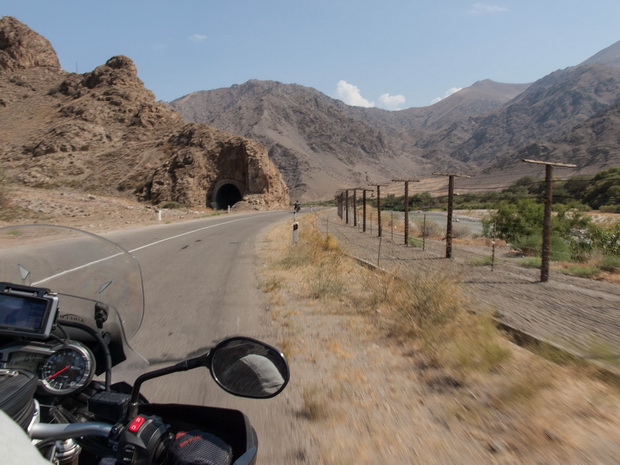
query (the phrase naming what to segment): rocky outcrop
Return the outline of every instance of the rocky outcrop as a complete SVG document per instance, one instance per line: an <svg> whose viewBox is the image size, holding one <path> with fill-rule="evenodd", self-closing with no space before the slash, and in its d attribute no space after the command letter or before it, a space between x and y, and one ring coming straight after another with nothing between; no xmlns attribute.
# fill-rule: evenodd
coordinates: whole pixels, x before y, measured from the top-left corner
<svg viewBox="0 0 620 465"><path fill-rule="evenodd" d="M144 197L152 200L156 203L164 199L172 199L183 204L196 205L205 203L216 208L225 208L240 201L253 208L263 208L270 205L278 205L284 207L288 202L288 191L279 172L269 159L266 149L259 143L198 124L188 124L184 129L170 137L165 144L166 150L175 153L170 159L153 173L143 192ZM205 158L204 153L214 154Z"/></svg>
<svg viewBox="0 0 620 465"><path fill-rule="evenodd" d="M55 53L47 41L13 18L2 18L0 28L3 70L0 74L0 162L12 179L26 185L47 188L75 189L87 192L138 198L150 202L177 201L191 207L249 202L261 208L279 208L289 203L287 187L262 146L256 142L199 124L189 125L168 105L156 101L153 93L145 88L131 59L124 56L114 56L104 64L85 74L68 73L60 69Z"/></svg>
<svg viewBox="0 0 620 465"><path fill-rule="evenodd" d="M25 69L39 67L60 70L60 64L57 55L49 41L42 36L31 30L16 19L12 17L5 16L0 19L0 71L5 70L12 70Z"/></svg>

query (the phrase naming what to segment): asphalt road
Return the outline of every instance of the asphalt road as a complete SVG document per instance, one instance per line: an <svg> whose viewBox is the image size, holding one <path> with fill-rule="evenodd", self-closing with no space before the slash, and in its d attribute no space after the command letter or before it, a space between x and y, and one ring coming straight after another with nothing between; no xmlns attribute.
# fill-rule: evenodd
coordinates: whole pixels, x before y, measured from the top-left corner
<svg viewBox="0 0 620 465"><path fill-rule="evenodd" d="M285 218L284 213L257 213L216 217L181 223L116 232L107 237L132 252L141 264L145 288L145 319L132 345L153 363L170 362L180 360L228 335L241 334L261 336L257 321L262 309L253 267L256 238L265 227Z"/></svg>
<svg viewBox="0 0 620 465"><path fill-rule="evenodd" d="M266 313L265 295L259 290L256 274L256 244L266 227L281 221L292 220L291 212L271 212L229 215L181 223L117 232L106 236L131 251L141 264L144 279L146 312L141 329L131 341L133 347L156 367L202 353L208 347L227 336L238 335L251 336L277 346L277 337ZM145 383L143 392L151 402L201 404L237 409L247 414L257 431L259 439L259 463L291 463L291 457L294 453L294 440L282 445L282 437L291 437L290 404L286 391L276 398L264 400L243 399L229 395L217 387L206 370L199 369L189 372L176 374Z"/></svg>
<svg viewBox="0 0 620 465"><path fill-rule="evenodd" d="M108 233L105 237L130 251L140 262L144 281L145 313L141 328L130 341L132 347L157 368L203 353L216 342L228 336L245 335L277 345L277 332L267 312L266 297L260 290L256 272L257 248L267 227L283 221L293 222L293 215L288 212L260 212L226 215L173 224L135 228ZM189 372L178 373L146 382L141 392L152 402L207 405L238 409L246 414L256 429L259 439L259 463L289 464L299 455L298 439L302 433L295 433L294 411L288 391L273 399L259 400L238 398L226 393L217 386L206 369L197 369ZM69 269L71 274L80 273L88 275L87 269L71 268L101 257L109 257L108 251L84 248L77 249L75 241L64 241L51 247L44 243L31 242L21 248L34 257L33 270L39 252L51 254L56 273ZM6 240L24 241L27 237L9 233ZM285 445L281 442L283 437L289 438ZM11 253L10 248L2 253Z"/></svg>

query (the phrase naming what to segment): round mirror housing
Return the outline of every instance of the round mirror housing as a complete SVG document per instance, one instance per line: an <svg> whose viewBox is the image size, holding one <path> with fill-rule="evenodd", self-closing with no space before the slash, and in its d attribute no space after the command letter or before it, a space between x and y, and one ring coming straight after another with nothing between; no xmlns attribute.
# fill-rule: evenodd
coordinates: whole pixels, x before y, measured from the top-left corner
<svg viewBox="0 0 620 465"><path fill-rule="evenodd" d="M242 397L255 398L270 398L279 394L289 381L290 375L288 364L284 355L276 348L255 339L244 337L233 337L222 341L213 348L209 354L211 375L218 385L231 394Z"/></svg>

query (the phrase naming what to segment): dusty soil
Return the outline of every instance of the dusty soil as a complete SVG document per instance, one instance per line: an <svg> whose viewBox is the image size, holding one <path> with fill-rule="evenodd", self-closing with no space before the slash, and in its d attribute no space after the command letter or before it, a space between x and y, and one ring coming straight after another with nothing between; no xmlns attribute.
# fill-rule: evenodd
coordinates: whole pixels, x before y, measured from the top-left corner
<svg viewBox="0 0 620 465"><path fill-rule="evenodd" d="M352 261L338 269L338 275L324 276L325 271L268 269L263 273L264 287L271 296L270 313L282 329L281 343L290 357L294 378L289 394L298 416L310 436L301 449L298 463L327 464L355 463L364 464L392 463L397 464L475 464L488 463L511 464L616 464L620 451L620 393L617 388L600 380L590 368L552 363L506 340L502 341L512 352L511 359L494 372L463 374L429 365L415 343L392 338L388 329L390 315L365 311L350 300L351 295L361 295L373 282L375 273ZM539 309L570 288L535 287L535 278L525 273L528 286L516 285L514 275L497 273L493 281L521 289L516 295L491 293L479 306L516 307L520 298L531 295L525 306L534 301ZM377 247L363 241L359 232L333 222L328 229L349 253L373 255ZM329 280L346 285L346 297L316 298L312 296L312 280ZM274 257L288 246L288 231L283 228L266 241L264 257ZM467 287L467 278L462 276L463 291L476 300L477 290ZM440 261L428 259L415 265L431 268ZM600 303L593 290L588 295L592 308ZM300 218L302 231L312 225ZM403 266L404 257L401 252L398 267ZM610 311L619 308L616 301Z"/></svg>
<svg viewBox="0 0 620 465"><path fill-rule="evenodd" d="M160 211L157 207L127 199L97 195L86 194L69 190L57 190L22 187L11 187L10 198L8 206L0 210L0 226L35 223L55 224L79 228L91 232L100 232L124 228L132 226L171 222L196 218L218 213L210 209L205 208L181 209L165 209Z"/></svg>

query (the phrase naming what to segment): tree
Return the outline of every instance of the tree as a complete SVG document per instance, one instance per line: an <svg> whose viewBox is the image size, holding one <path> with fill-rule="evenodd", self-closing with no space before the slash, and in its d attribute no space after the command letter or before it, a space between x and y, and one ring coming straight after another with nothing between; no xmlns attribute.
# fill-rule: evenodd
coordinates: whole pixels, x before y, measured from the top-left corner
<svg viewBox="0 0 620 465"><path fill-rule="evenodd" d="M520 237L525 237L540 233L542 226L544 214L544 206L530 199L522 199L514 203L503 201L501 202L492 218L490 224L495 221L497 236L502 239L511 242Z"/></svg>
<svg viewBox="0 0 620 465"><path fill-rule="evenodd" d="M602 171L595 175L590 184L585 190L583 196L583 201L593 208L598 210L603 206L611 206L616 205L620 206L620 167L615 167L608 170Z"/></svg>

